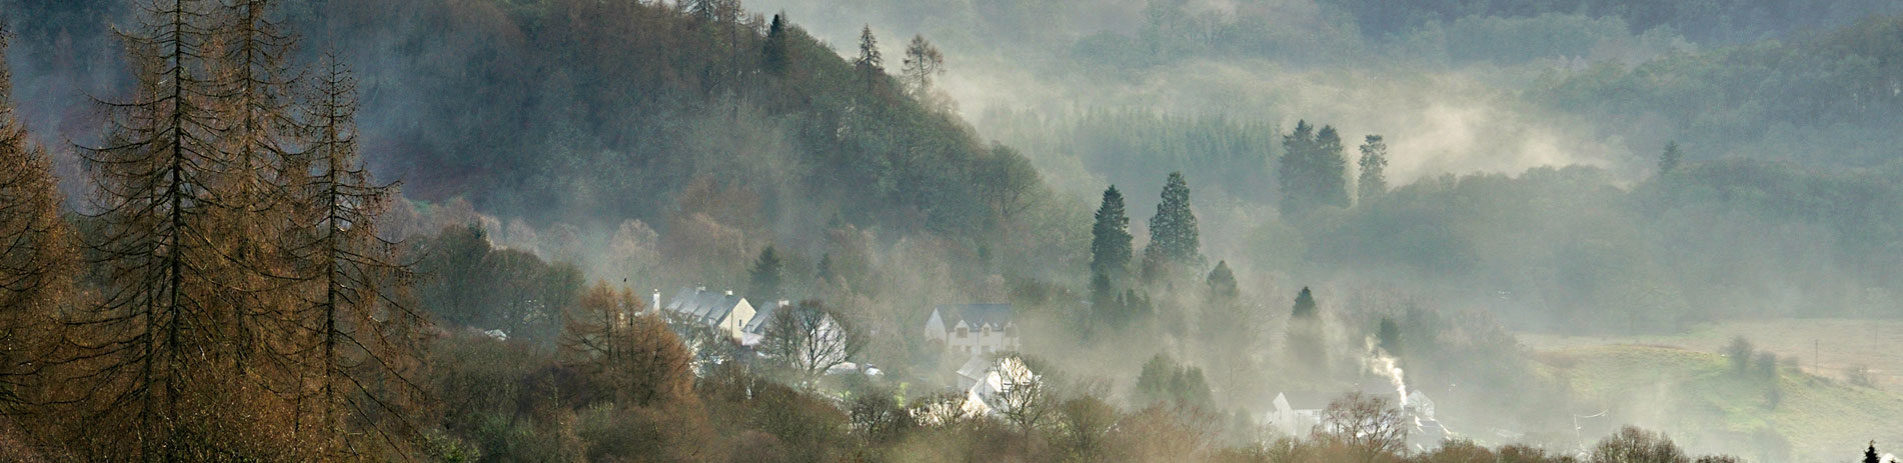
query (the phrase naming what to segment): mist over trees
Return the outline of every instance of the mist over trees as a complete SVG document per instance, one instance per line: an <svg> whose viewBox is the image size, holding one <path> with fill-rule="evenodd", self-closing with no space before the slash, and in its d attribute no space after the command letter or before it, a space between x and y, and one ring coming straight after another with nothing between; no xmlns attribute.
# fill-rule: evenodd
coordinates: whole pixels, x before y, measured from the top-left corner
<svg viewBox="0 0 1903 463"><path fill-rule="evenodd" d="M1761 345L1667 354L1704 393L1604 401L1610 379L1570 377L1602 359L1528 347L1526 335L1667 336L1741 319L1892 317L1903 275L1903 171L1894 159L1896 5L1850 0L1803 6L1723 2L1444 3L1107 1L1081 6L1058 2L534 1L0 0L14 53L0 78L0 320L0 449L49 460L509 460L878 461L933 457L971 461L1683 461L1715 449L1771 461L1814 459L1841 445L1793 428L1822 397L1886 398L1864 368L1861 382ZM1008 304L1012 349L959 352L918 335L935 306ZM776 308L743 334L677 313L671 295L692 290ZM1316 422L1287 427L1282 394ZM1659 415L1741 416L1731 427ZM1624 423L1669 428L1675 441ZM1155 212L1131 225L1129 209Z"/></svg>

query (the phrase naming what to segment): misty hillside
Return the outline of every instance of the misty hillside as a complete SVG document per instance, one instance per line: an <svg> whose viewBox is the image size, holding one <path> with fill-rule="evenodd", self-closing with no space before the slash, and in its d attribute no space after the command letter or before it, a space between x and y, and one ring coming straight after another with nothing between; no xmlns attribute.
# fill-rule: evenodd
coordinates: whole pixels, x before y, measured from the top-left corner
<svg viewBox="0 0 1903 463"><path fill-rule="evenodd" d="M1903 432L1877 423L1903 407L1903 357L1887 346L1903 307L1903 4L1892 1L1382 0L0 0L0 394L0 461L478 461L1507 463L1764 463L1884 460Z"/></svg>

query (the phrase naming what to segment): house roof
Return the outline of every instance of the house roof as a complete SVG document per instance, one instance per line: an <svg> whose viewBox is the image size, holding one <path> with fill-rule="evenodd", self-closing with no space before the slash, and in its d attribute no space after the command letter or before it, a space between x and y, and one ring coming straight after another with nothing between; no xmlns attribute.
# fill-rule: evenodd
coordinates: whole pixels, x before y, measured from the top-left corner
<svg viewBox="0 0 1903 463"><path fill-rule="evenodd" d="M935 310L940 313L947 328L954 326L960 321L964 321L968 326L977 327L988 325L1001 328L1010 323L1013 317L1013 310L1011 304L949 304L936 306Z"/></svg>
<svg viewBox="0 0 1903 463"><path fill-rule="evenodd" d="M756 308L756 312L753 318L748 322L744 328L744 332L756 335L764 335L767 326L776 310L780 308L784 305L789 305L789 301L774 301L763 304Z"/></svg>
<svg viewBox="0 0 1903 463"><path fill-rule="evenodd" d="M957 370L957 374L963 377L974 380L981 379L987 370L991 368L993 361L990 355L973 355Z"/></svg>
<svg viewBox="0 0 1903 463"><path fill-rule="evenodd" d="M728 293L708 291L703 288L689 288L683 287L666 307L668 311L689 319L705 323L714 323L726 318L730 312L745 299Z"/></svg>

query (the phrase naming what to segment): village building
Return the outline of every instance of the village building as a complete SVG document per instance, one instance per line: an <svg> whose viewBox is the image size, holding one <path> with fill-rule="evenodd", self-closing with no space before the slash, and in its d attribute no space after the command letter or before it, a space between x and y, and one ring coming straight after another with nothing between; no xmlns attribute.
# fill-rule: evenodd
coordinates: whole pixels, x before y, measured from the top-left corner
<svg viewBox="0 0 1903 463"><path fill-rule="evenodd" d="M790 306L791 302L787 300L780 300L766 303L756 308L756 312L749 321L744 324L741 345L752 347L757 345L765 339L769 325L777 310Z"/></svg>
<svg viewBox="0 0 1903 463"><path fill-rule="evenodd" d="M926 338L941 343L947 352L965 355L986 356L1001 352L1017 351L1020 347L1019 329L1013 320L1013 310L1010 304L956 304L938 306L933 309L924 329Z"/></svg>
<svg viewBox="0 0 1903 463"><path fill-rule="evenodd" d="M744 340L747 333L746 328L756 315L756 310L749 302L730 291L721 292L709 291L704 287L682 288L672 300L664 307L665 312L676 321L706 326L736 341Z"/></svg>

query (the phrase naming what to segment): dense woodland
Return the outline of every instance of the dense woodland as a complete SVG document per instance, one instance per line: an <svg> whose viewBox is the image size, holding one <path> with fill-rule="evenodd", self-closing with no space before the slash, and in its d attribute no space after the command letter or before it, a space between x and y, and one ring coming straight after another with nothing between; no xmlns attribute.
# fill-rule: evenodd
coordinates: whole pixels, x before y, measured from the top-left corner
<svg viewBox="0 0 1903 463"><path fill-rule="evenodd" d="M928 9L891 1L860 5L893 23L856 25L850 43L821 41L787 13L766 16L737 1L180 0L39 2L2 0L0 78L0 166L0 220L0 458L24 461L1503 461L1691 462L1690 450L1770 461L1821 459L1761 424L1660 434L1618 424L1635 406L1579 398L1511 332L1660 333L1731 317L1892 315L1903 284L1903 165L1890 158L1901 21L1876 4L1645 3L1315 2L1322 29L1279 29L1278 8L1246 2L1228 15L1182 1L1109 2L1140 17L1069 13L1053 2L953 2ZM1637 155L1616 164L1545 165L1506 172L1413 172L1407 138L1293 103L1192 113L1134 98L1062 107L987 107L968 125L948 81L969 54L1015 40L1027 45L998 55L1049 75L1077 77L1079 93L1130 85L1217 57L1318 66L1350 51L1429 67L1500 66L1518 108L1595 121L1580 132L1632 139ZM995 415L967 414L946 373L964 361L915 336L932 305L1009 301L1028 335L1022 350L1000 356L1034 373ZM656 312L650 292L688 286L732 289L755 301L797 300L772 321L773 341L750 349ZM1398 403L1352 391L1391 380L1430 390L1457 439L1422 444ZM1288 436L1258 422L1277 391L1327 393L1322 427ZM1780 363L1742 346L1735 381L1778 406ZM884 372L831 374L814 349L831 348ZM851 335L828 346L809 333L834 319ZM1596 408L1616 418L1579 425L1575 413Z"/></svg>

